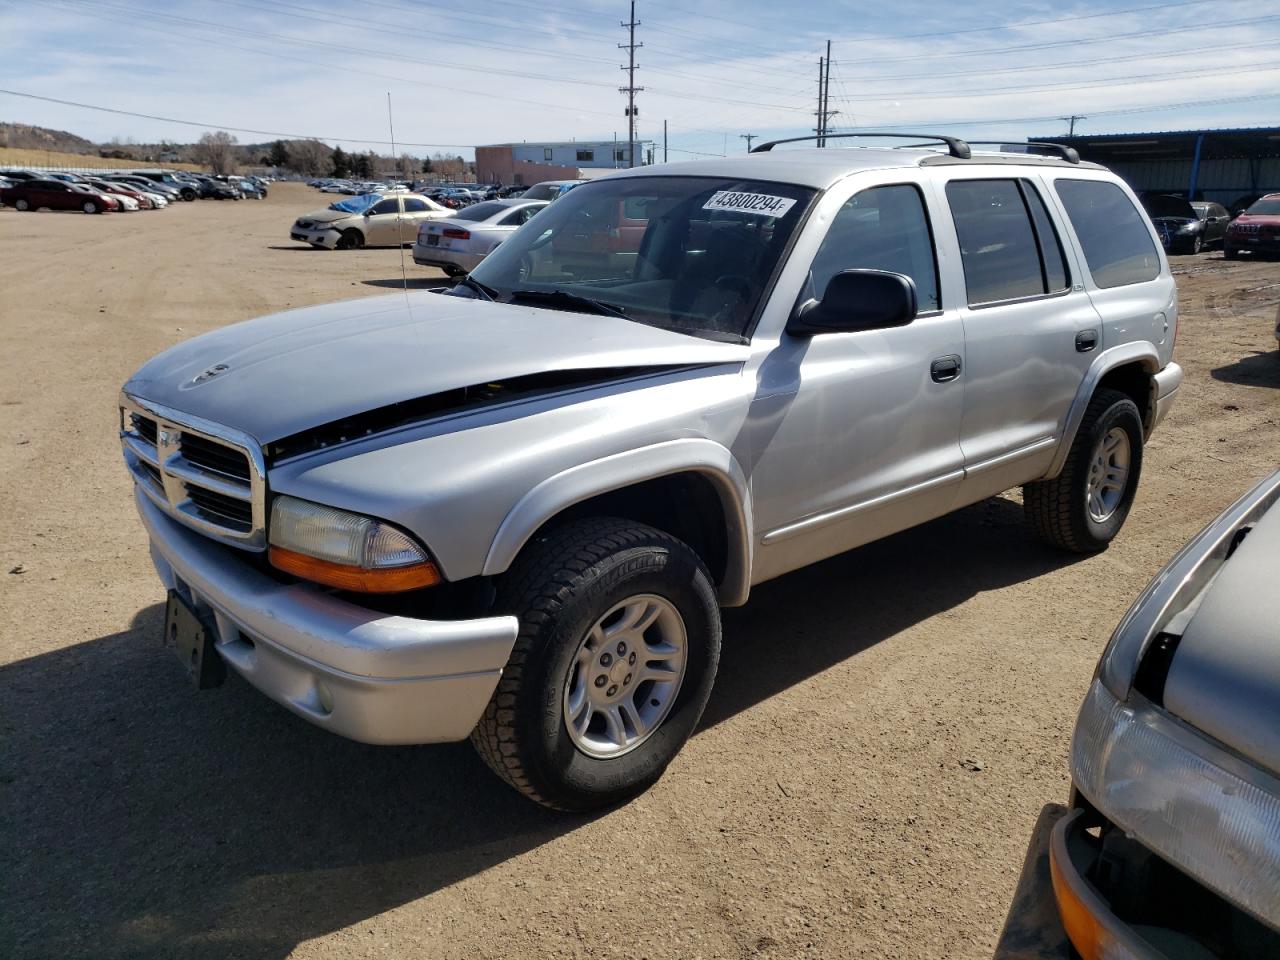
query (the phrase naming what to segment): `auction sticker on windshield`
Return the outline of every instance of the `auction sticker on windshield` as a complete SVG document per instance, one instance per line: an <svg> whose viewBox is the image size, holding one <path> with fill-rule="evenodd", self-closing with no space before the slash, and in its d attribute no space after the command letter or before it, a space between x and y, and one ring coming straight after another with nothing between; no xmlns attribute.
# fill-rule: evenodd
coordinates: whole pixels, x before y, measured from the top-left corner
<svg viewBox="0 0 1280 960"><path fill-rule="evenodd" d="M797 202L792 198L764 194L729 191L716 191L704 205L702 209L706 210L745 213L774 217L782 217Z"/></svg>

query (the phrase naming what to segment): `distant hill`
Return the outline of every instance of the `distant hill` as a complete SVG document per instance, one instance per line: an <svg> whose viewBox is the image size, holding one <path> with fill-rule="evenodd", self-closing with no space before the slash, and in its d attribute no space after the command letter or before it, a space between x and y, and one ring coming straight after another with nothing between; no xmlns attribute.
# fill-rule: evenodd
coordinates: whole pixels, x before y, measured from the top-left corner
<svg viewBox="0 0 1280 960"><path fill-rule="evenodd" d="M99 151L98 144L68 132L23 124L0 122L0 147L47 150L65 153L95 154Z"/></svg>

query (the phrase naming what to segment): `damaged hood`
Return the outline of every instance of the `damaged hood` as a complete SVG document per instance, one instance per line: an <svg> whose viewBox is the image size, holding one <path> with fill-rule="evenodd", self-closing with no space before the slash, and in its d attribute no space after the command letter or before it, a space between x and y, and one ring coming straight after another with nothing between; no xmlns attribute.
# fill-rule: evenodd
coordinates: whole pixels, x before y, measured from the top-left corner
<svg viewBox="0 0 1280 960"><path fill-rule="evenodd" d="M750 346L715 342L612 317L482 301L422 292L362 299L288 311L225 327L177 345L146 363L123 387L133 396L245 432L264 444L371 410L451 390L534 374L615 369L623 377L628 369L744 362Z"/></svg>

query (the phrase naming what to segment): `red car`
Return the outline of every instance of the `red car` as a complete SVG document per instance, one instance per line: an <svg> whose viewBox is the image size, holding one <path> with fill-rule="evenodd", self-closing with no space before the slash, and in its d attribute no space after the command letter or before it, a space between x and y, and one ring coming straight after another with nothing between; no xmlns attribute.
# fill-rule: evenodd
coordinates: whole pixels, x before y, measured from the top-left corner
<svg viewBox="0 0 1280 960"><path fill-rule="evenodd" d="M85 182L94 189L102 193L123 195L131 198L139 204L139 209L154 209L154 204L150 198L140 191L133 188L126 184L93 179L89 179Z"/></svg>
<svg viewBox="0 0 1280 960"><path fill-rule="evenodd" d="M97 191L84 192L73 189L70 184L56 180L28 180L0 190L0 201L21 211L45 208L53 210L82 210L86 213L101 213L120 209L120 204L108 194Z"/></svg>
<svg viewBox="0 0 1280 960"><path fill-rule="evenodd" d="M1280 255L1280 192L1261 197L1229 224L1224 240L1224 257L1229 260L1237 259L1241 253L1247 252L1256 255L1263 254Z"/></svg>

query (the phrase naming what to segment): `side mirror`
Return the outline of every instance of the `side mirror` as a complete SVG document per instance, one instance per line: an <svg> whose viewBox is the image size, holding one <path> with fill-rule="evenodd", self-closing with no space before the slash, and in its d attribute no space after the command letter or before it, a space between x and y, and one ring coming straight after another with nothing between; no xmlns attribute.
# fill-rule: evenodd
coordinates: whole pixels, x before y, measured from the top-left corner
<svg viewBox="0 0 1280 960"><path fill-rule="evenodd" d="M1237 210L1233 216L1238 217L1246 213L1246 209L1241 208Z"/></svg>
<svg viewBox="0 0 1280 960"><path fill-rule="evenodd" d="M793 336L806 337L828 333L854 332L895 327L911 323L919 310L914 280L904 275L875 269L848 269L834 275L830 280L820 300L810 300L799 307L788 323L786 331Z"/></svg>

